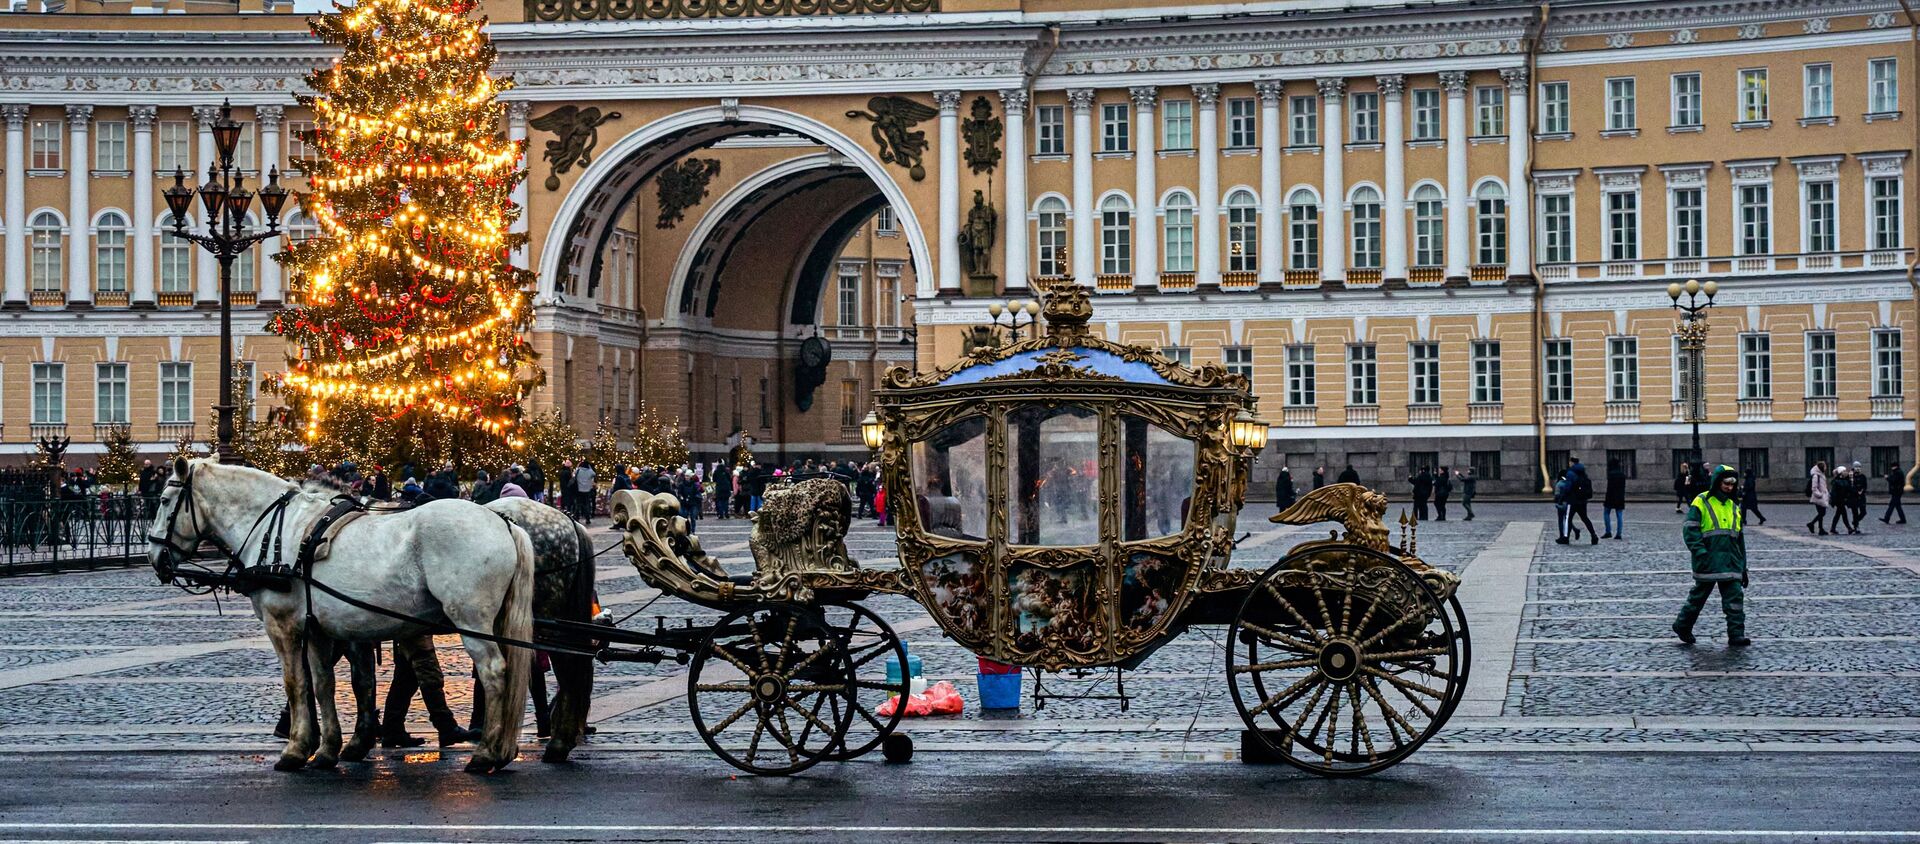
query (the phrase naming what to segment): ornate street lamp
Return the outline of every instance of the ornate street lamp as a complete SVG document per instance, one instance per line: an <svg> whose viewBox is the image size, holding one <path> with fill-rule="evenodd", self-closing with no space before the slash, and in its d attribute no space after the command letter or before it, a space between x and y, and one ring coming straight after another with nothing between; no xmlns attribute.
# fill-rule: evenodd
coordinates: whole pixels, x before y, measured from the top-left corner
<svg viewBox="0 0 1920 844"><path fill-rule="evenodd" d="M1011 342L1017 342L1021 339L1020 330L1022 326L1033 326L1040 309L1040 302L1033 300L1014 300L1003 303L990 303L987 307L994 326L1001 326L1000 318L1004 313L1008 320L1005 326L1009 329ZM1023 324L1019 318L1023 315L1027 318Z"/></svg>
<svg viewBox="0 0 1920 844"><path fill-rule="evenodd" d="M234 159L242 126L231 118L231 103L223 103L221 115L212 128L218 158L210 163L206 181L196 188L187 187L183 170L176 169L174 185L162 192L173 219L173 235L196 243L213 254L219 263L220 352L219 359L220 387L219 403L214 407L217 415L217 455L222 463L237 462L232 443L235 431L231 319L232 274L234 261L255 244L279 235L279 216L290 192L280 186L277 166L270 171L268 185L256 192L267 222L265 230L249 232L246 217L256 195L244 186L244 176L235 166ZM185 218L197 193L204 213L205 233L190 232Z"/></svg>
<svg viewBox="0 0 1920 844"><path fill-rule="evenodd" d="M1718 288L1717 282L1690 279L1683 284L1678 282L1668 285L1667 292L1675 309L1682 318L1676 332L1684 358L1685 372L1679 374L1686 417L1691 424L1691 447L1693 460L1699 461L1703 455L1699 430L1700 423L1705 414L1703 354L1709 330L1705 311L1713 307ZM1681 301L1683 294L1687 302Z"/></svg>

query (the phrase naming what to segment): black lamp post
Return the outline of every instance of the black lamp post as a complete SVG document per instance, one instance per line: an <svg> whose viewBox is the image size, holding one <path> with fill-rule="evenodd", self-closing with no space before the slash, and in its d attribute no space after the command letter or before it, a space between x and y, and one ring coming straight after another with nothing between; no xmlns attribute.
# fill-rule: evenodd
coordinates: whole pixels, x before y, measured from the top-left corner
<svg viewBox="0 0 1920 844"><path fill-rule="evenodd" d="M1681 323L1676 331L1686 362L1684 402L1687 417L1691 424L1691 447L1693 459L1697 462L1703 458L1699 429L1701 419L1705 415L1703 354L1708 334L1706 311L1713 307L1718 288L1717 282L1711 280L1704 283L1691 279L1683 284L1677 282L1669 285L1667 291L1675 309L1681 316ZM1683 294L1687 302L1681 301Z"/></svg>
<svg viewBox="0 0 1920 844"><path fill-rule="evenodd" d="M279 185L277 167L270 172L268 185L257 193L267 221L265 230L249 232L246 217L256 195L244 186L244 175L235 167L234 158L242 126L231 118L231 103L223 103L221 116L212 126L218 160L210 162L206 182L193 189L185 184L185 173L176 168L174 185L162 192L173 219L173 235L196 243L213 254L219 262L220 349L219 358L220 386L219 404L214 407L217 415L216 454L222 463L236 462L231 443L235 434L231 318L232 271L235 260L255 244L279 235L279 215L290 193ZM185 217L197 193L205 216L205 233L190 232Z"/></svg>

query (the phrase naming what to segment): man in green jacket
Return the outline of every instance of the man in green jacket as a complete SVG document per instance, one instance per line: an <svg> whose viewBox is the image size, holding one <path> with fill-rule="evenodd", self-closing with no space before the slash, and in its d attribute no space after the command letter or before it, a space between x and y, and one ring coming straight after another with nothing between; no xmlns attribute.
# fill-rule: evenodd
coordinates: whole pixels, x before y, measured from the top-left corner
<svg viewBox="0 0 1920 844"><path fill-rule="evenodd" d="M1682 536L1691 554L1691 565L1695 583L1672 628L1685 644L1696 642L1692 629L1716 585L1720 591L1722 607L1728 626L1728 646L1743 647L1752 644L1745 634L1744 589L1747 579L1747 566L1740 501L1738 471L1722 464L1715 469L1709 489L1694 497L1687 512Z"/></svg>

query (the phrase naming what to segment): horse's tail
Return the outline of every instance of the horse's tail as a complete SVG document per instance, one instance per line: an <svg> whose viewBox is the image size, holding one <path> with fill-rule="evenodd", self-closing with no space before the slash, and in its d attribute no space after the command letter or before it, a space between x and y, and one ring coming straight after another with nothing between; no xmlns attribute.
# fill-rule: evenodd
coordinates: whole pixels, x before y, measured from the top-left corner
<svg viewBox="0 0 1920 844"><path fill-rule="evenodd" d="M508 639L526 642L533 640L533 619L535 551L527 531L508 524L516 552L516 567L501 610L495 621L495 635ZM517 748L521 723L519 713L523 711L529 688L533 654L527 647L505 646L502 650L507 663L506 688L508 699L516 703L509 709L516 715L507 720L508 737L504 745Z"/></svg>

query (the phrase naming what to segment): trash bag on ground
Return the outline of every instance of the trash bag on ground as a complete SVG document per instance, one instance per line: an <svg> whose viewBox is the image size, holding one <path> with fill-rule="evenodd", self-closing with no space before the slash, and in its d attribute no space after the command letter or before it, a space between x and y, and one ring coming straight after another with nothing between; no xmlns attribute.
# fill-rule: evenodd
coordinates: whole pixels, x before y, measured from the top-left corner
<svg viewBox="0 0 1920 844"><path fill-rule="evenodd" d="M924 694L907 695L904 715L910 717L917 716L959 714L964 710L964 700L950 681L941 681L929 687ZM900 704L900 696L896 696L877 707L877 715L889 718Z"/></svg>

